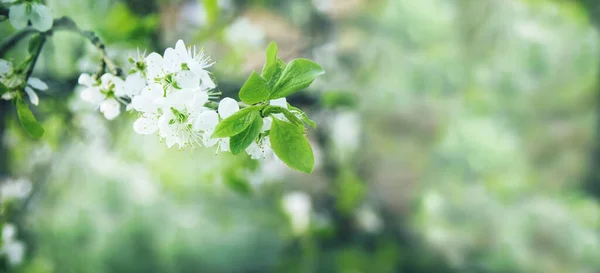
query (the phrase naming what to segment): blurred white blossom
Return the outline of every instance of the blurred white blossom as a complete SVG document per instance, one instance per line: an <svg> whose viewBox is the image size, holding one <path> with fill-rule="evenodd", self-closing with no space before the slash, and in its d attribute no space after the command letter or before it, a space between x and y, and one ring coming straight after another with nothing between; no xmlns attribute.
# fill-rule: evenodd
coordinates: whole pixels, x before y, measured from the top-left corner
<svg viewBox="0 0 600 273"><path fill-rule="evenodd" d="M53 23L53 19L49 8L43 4L24 1L19 3L13 4L10 6L9 13L9 19L11 23L15 29L22 29L28 26L29 21L33 27L39 31L44 32L48 30L52 27ZM13 3L17 0L4 0L5 3Z"/></svg>
<svg viewBox="0 0 600 273"><path fill-rule="evenodd" d="M235 21L225 30L225 34L226 38L231 44L243 46L244 45L259 47L263 45L265 41L266 36L264 30L259 26L252 23L249 18L244 17L240 17Z"/></svg>
<svg viewBox="0 0 600 273"><path fill-rule="evenodd" d="M297 235L303 234L308 230L310 223L311 213L312 207L311 203L311 199L309 195L303 192L293 192L287 194L283 196L282 200L282 204L284 212L286 213L290 220L292 231Z"/></svg>
<svg viewBox="0 0 600 273"><path fill-rule="evenodd" d="M0 183L0 201L15 199L22 199L26 197L31 193L32 189L32 183L28 180L24 178L19 178L17 179L7 179L1 182Z"/></svg>
<svg viewBox="0 0 600 273"><path fill-rule="evenodd" d="M2 230L2 247L0 253L1 254L6 256L8 263L12 266L20 265L23 261L25 254L26 247L24 243L16 239L17 232L17 228L13 224L9 223L5 223Z"/></svg>

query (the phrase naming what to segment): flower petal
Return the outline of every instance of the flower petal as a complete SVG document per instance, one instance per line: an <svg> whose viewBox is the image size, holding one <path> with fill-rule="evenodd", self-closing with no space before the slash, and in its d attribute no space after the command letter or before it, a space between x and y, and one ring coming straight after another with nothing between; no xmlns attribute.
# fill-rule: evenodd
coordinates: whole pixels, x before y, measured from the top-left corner
<svg viewBox="0 0 600 273"><path fill-rule="evenodd" d="M82 73L84 74L81 74L78 80L78 82L80 85L84 85L88 87L90 87L94 85L96 81L88 74L86 73Z"/></svg>
<svg viewBox="0 0 600 273"><path fill-rule="evenodd" d="M187 62L189 58L189 55L186 47L184 41L180 39L180 40L177 41L175 48L175 52L181 62Z"/></svg>
<svg viewBox="0 0 600 273"><path fill-rule="evenodd" d="M27 13L26 6L27 4L23 3L22 4L12 5L9 10L9 19L11 23L15 29L22 29L26 27L28 23L29 19L29 14Z"/></svg>
<svg viewBox="0 0 600 273"><path fill-rule="evenodd" d="M209 71L202 70L203 72L198 75L200 75L201 83L201 88L204 90L210 90L215 88L216 86L209 73L207 72Z"/></svg>
<svg viewBox="0 0 600 273"><path fill-rule="evenodd" d="M173 48L167 48L165 51L163 59L164 59L163 67L164 71L168 73L172 73L177 72L182 70L182 62L179 58L176 52Z"/></svg>
<svg viewBox="0 0 600 273"><path fill-rule="evenodd" d="M234 99L226 97L221 100L218 107L218 111L221 118L224 119L232 115L239 110L239 106L237 102Z"/></svg>
<svg viewBox="0 0 600 273"><path fill-rule="evenodd" d="M37 106L39 103L39 99L38 95L34 92L35 91L28 86L24 89L28 97L29 97L30 101L32 104Z"/></svg>
<svg viewBox="0 0 600 273"><path fill-rule="evenodd" d="M201 111L203 108L204 110L204 105L208 102L209 98L208 93L200 91L201 92L195 92L194 102L192 103L191 107L191 111Z"/></svg>
<svg viewBox="0 0 600 273"><path fill-rule="evenodd" d="M32 12L30 16L30 19L33 27L42 32L48 31L52 27L53 23L53 19L49 8L42 4L36 3L32 3Z"/></svg>
<svg viewBox="0 0 600 273"><path fill-rule="evenodd" d="M147 65L146 72L146 76L148 81L153 81L163 73L163 65L164 61L162 56L159 54L155 52L154 52L150 54L145 58L145 61Z"/></svg>
<svg viewBox="0 0 600 273"><path fill-rule="evenodd" d="M190 71L182 71L178 73L177 73L175 77L175 80L180 88L190 88L195 89L199 87L200 79L200 78Z"/></svg>
<svg viewBox="0 0 600 273"><path fill-rule="evenodd" d="M39 90L47 90L48 88L47 84L38 78L32 77L31 76L28 80L28 85L29 85L33 88Z"/></svg>
<svg viewBox="0 0 600 273"><path fill-rule="evenodd" d="M288 109L287 101L286 98L278 98L280 99L271 100L269 104L273 106L278 106L283 108Z"/></svg>
<svg viewBox="0 0 600 273"><path fill-rule="evenodd" d="M0 75L8 74L12 72L12 63L6 60L2 59L0 59Z"/></svg>
<svg viewBox="0 0 600 273"><path fill-rule="evenodd" d="M213 130L217 125L219 121L218 116L218 114L214 111L204 111L199 114L196 118L193 125L193 129L197 131L206 131Z"/></svg>
<svg viewBox="0 0 600 273"><path fill-rule="evenodd" d="M133 127L136 133L144 135L147 135L156 133L158 129L158 122L156 117L140 117L134 122Z"/></svg>
<svg viewBox="0 0 600 273"><path fill-rule="evenodd" d="M120 113L120 105L118 101L112 98L103 101L100 105L100 110L104 115L106 119L111 120L112 120L117 117Z"/></svg>
<svg viewBox="0 0 600 273"><path fill-rule="evenodd" d="M81 92L80 97L83 100L90 103L97 105L103 101L105 97L100 91L98 87L88 87L90 88L86 88Z"/></svg>
<svg viewBox="0 0 600 273"><path fill-rule="evenodd" d="M136 95L140 93L142 89L146 86L146 83L144 79L138 74L132 74L126 78L125 84L128 89L128 94L132 95Z"/></svg>

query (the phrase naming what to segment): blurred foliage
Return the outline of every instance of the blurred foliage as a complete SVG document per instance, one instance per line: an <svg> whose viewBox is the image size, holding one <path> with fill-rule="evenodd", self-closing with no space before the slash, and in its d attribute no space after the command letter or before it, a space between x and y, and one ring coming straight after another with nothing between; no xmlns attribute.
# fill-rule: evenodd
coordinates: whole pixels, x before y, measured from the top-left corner
<svg viewBox="0 0 600 273"><path fill-rule="evenodd" d="M236 93L252 70L261 71L267 41L277 40L283 58L312 57L328 72L313 88L290 98L320 124L309 136L316 148L316 172L309 176L292 172L277 162L261 162L204 150L185 152L167 150L156 138L133 135L131 115L110 124L78 101L76 83L80 71L95 71L99 60L93 49L74 36L57 32L35 72L51 86L35 113L47 131L41 141L33 141L19 127L15 112L0 111L8 125L2 141L9 162L0 158L0 175L29 177L35 184L34 196L24 204L24 214L16 221L27 247L25 262L9 272L37 273L134 272L535 272L553 273L600 272L600 205L582 187L591 148L598 143L593 120L597 114L597 79L600 56L598 33L590 21L598 21L576 1L530 0L289 0L193 0L185 1L47 0L55 16L71 16L82 28L97 31L108 46L109 55L122 65L140 49L160 51L180 38L201 46L215 59L214 76L225 96ZM303 234L293 233L291 215L281 207L281 198L294 190L310 195L309 230ZM2 22L0 36L5 38L14 31ZM10 56L23 57L20 47Z"/></svg>

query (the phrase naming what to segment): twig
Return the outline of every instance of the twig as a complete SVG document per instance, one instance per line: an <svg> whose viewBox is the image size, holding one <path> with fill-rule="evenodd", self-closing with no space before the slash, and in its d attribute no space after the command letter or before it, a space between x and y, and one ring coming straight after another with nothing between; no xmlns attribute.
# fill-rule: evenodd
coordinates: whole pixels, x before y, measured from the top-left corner
<svg viewBox="0 0 600 273"><path fill-rule="evenodd" d="M52 28L46 32L40 32L31 27L28 27L11 36L0 45L0 57L2 57L20 41L26 38L31 34L40 33L47 37L57 31L69 31L78 34L92 43L98 50L102 59L102 66L106 65L112 74L119 76L123 74L121 69L114 64L108 57L106 53L105 46L94 32L90 31L84 31L79 28L73 20L67 17L62 17L54 20Z"/></svg>
<svg viewBox="0 0 600 273"><path fill-rule="evenodd" d="M69 31L78 34L84 38L90 41L98 50L101 56L102 60L102 66L106 65L112 74L114 74L121 77L123 73L121 69L115 65L113 61L108 57L105 49L105 45L101 42L100 38L92 31L84 31L79 28L73 20L67 17L62 17L55 20L53 27L50 31Z"/></svg>
<svg viewBox="0 0 600 273"><path fill-rule="evenodd" d="M9 9L5 7L1 6L0 7L0 16L3 16L8 17L9 13Z"/></svg>
<svg viewBox="0 0 600 273"><path fill-rule="evenodd" d="M3 42L0 45L0 57L2 57L12 48L20 41L30 35L38 32L38 31L32 28L26 28L9 37Z"/></svg>

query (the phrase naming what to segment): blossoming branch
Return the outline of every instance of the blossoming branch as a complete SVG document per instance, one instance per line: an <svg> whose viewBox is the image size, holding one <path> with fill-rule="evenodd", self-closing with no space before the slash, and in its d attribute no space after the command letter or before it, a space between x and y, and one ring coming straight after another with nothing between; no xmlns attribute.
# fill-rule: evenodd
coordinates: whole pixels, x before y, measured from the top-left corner
<svg viewBox="0 0 600 273"><path fill-rule="evenodd" d="M23 98L27 97L32 105L38 106L40 100L34 90L45 90L49 87L40 80L30 76L46 41L54 31L72 31L87 39L98 48L102 57L99 71L94 74L81 74L78 83L85 87L80 95L81 99L97 107L107 120L118 118L123 109L135 113L138 117L132 126L135 132L144 135L157 135L169 146L181 149L202 147L213 148L218 152L247 153L252 159L277 158L295 170L311 173L314 167L314 156L311 145L306 137L306 124L313 128L317 125L301 110L287 103L286 97L311 85L316 78L325 73L319 65L307 59L296 59L286 63L278 57L278 47L273 41L267 49L265 65L260 73L254 71L239 91L240 102L230 98L219 98L220 94L209 70L214 63L204 51L193 46L189 47L180 39L173 48L167 48L164 53L138 54L137 59L129 58L131 67L126 75L105 56L104 45L94 33L80 30L73 21L66 17L52 20L49 9L37 0L5 0L3 4L8 5L8 17L13 27L21 30L0 46L0 58L20 40L29 38L29 58L17 65L6 59L0 59L0 95L2 99L13 101L23 128L34 138L40 138L45 132Z"/></svg>

